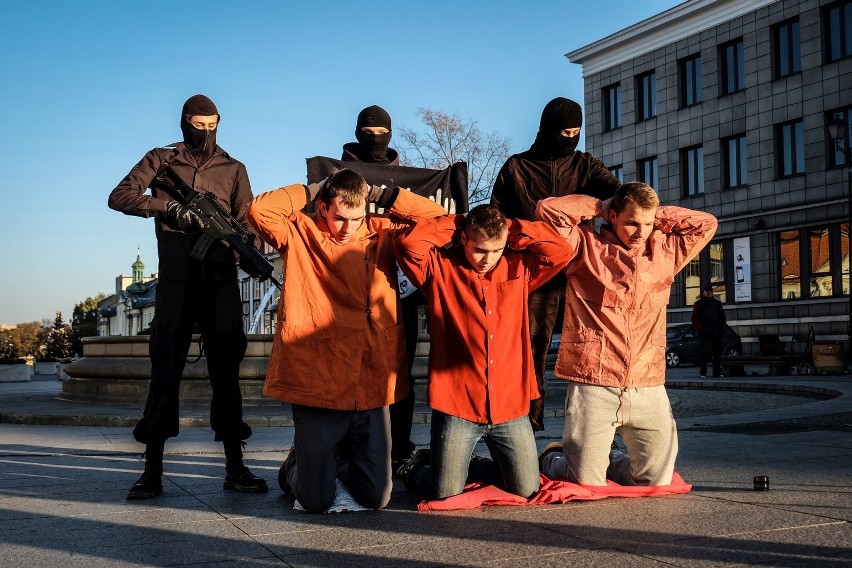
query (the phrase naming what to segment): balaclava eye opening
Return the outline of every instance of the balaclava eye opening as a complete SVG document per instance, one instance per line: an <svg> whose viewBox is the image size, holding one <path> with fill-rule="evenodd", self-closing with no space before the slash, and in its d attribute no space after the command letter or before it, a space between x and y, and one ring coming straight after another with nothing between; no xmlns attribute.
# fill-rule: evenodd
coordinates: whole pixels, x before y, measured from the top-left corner
<svg viewBox="0 0 852 568"><path fill-rule="evenodd" d="M546 152L554 157L564 157L575 151L579 141L579 132L576 136L565 137L560 134L563 129L582 127L582 110L579 104L567 98L558 97L548 102L542 113L537 141Z"/></svg>
<svg viewBox="0 0 852 568"><path fill-rule="evenodd" d="M216 133L218 128L213 130L200 130L192 126L188 120L193 116L206 116L219 115L217 107L209 98L203 95L198 94L191 97L184 103L181 116L181 128L185 143L191 154L201 163L205 162L212 156L216 146Z"/></svg>
<svg viewBox="0 0 852 568"><path fill-rule="evenodd" d="M356 125L355 136L359 143L359 159L365 162L389 164L387 153L392 134L391 129L391 118L385 110L377 105L373 105L364 109L359 113ZM362 127L383 127L389 130L384 134L375 134L361 131Z"/></svg>

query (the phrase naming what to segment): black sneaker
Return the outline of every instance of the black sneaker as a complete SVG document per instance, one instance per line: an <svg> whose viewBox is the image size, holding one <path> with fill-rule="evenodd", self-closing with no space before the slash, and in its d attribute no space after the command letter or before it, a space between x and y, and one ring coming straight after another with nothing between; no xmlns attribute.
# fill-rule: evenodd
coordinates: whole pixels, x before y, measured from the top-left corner
<svg viewBox="0 0 852 568"><path fill-rule="evenodd" d="M404 461L397 467L393 470L393 477L403 480L407 487L409 477L413 472L423 465L429 464L431 461L431 450L426 448L415 451L409 459Z"/></svg>
<svg viewBox="0 0 852 568"><path fill-rule="evenodd" d="M163 492L161 478L162 474L146 469L137 481L130 487L126 496L126 500L137 500L153 498L162 494Z"/></svg>
<svg viewBox="0 0 852 568"><path fill-rule="evenodd" d="M246 493L261 493L269 491L265 480L251 473L245 465L233 471L226 470L225 480L223 485L224 489Z"/></svg>
<svg viewBox="0 0 852 568"><path fill-rule="evenodd" d="M289 497L294 497L294 492L288 480L289 469L290 470L296 459L295 446L293 446L288 453L278 472L278 483L280 488L285 495Z"/></svg>

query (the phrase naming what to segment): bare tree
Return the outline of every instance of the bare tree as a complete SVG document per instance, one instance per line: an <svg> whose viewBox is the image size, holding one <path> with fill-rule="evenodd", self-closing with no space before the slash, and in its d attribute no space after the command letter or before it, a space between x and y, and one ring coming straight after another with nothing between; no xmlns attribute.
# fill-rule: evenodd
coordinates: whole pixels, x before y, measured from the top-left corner
<svg viewBox="0 0 852 568"><path fill-rule="evenodd" d="M468 164L469 184L469 204L474 205L487 201L491 193L494 181L501 167L510 154L510 139L492 131L487 133L481 131L476 121L426 108L419 108L417 114L425 127L422 132L402 127L400 136L405 145L397 146L403 165L437 169L442 169L459 161L464 161Z"/></svg>

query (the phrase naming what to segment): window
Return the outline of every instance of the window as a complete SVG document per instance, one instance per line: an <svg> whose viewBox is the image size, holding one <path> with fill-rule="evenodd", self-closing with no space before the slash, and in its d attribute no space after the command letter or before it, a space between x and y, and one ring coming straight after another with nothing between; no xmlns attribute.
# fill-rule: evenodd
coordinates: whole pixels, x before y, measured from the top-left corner
<svg viewBox="0 0 852 568"><path fill-rule="evenodd" d="M741 39L722 45L720 54L722 75L721 79L722 94L729 94L741 90L745 88L744 49L744 45Z"/></svg>
<svg viewBox="0 0 852 568"><path fill-rule="evenodd" d="M801 174L805 172L804 155L804 129L802 120L799 120L777 126L777 155L778 171L779 177L787 177Z"/></svg>
<svg viewBox="0 0 852 568"><path fill-rule="evenodd" d="M618 179L619 183L624 183L623 167L621 165L617 165L610 168L609 169L613 176Z"/></svg>
<svg viewBox="0 0 852 568"><path fill-rule="evenodd" d="M776 26L774 30L774 52L775 74L776 78L785 77L797 73L801 71L801 54L799 30L799 21L797 19L782 23Z"/></svg>
<svg viewBox="0 0 852 568"><path fill-rule="evenodd" d="M681 157L684 190L687 197L704 193L704 173L703 150L703 146L695 146L695 147L684 149Z"/></svg>
<svg viewBox="0 0 852 568"><path fill-rule="evenodd" d="M826 136L828 140L829 147L830 165L834 167L849 166L846 155L840 149L831 138L828 129L828 124L833 118L837 118L846 122L846 130L843 136L842 147L849 148L852 141L852 122L849 121L852 119L852 106L845 109L831 112L826 115Z"/></svg>
<svg viewBox="0 0 852 568"><path fill-rule="evenodd" d="M656 155L639 161L637 169L640 181L656 189L657 188L658 174L658 161Z"/></svg>
<svg viewBox="0 0 852 568"><path fill-rule="evenodd" d="M849 223L842 223L823 227L815 227L779 232L781 296L781 300L839 296L849 294Z"/></svg>
<svg viewBox="0 0 852 568"><path fill-rule="evenodd" d="M726 188L732 188L741 187L747 185L747 143L746 134L736 136L723 140L722 146L723 152L724 183Z"/></svg>
<svg viewBox="0 0 852 568"><path fill-rule="evenodd" d="M646 120L656 116L656 76L654 71L637 76L637 91L638 95L637 106L637 121Z"/></svg>
<svg viewBox="0 0 852 568"><path fill-rule="evenodd" d="M686 107L702 102L701 57L696 55L680 61L680 91L681 107Z"/></svg>
<svg viewBox="0 0 852 568"><path fill-rule="evenodd" d="M621 88L619 83L605 88L603 93L605 120L605 130L613 130L621 127Z"/></svg>
<svg viewBox="0 0 852 568"><path fill-rule="evenodd" d="M825 58L826 62L832 62L849 57L852 53L852 1L838 2L827 7L824 13Z"/></svg>
<svg viewBox="0 0 852 568"><path fill-rule="evenodd" d="M725 303L727 296L726 272L725 268L726 264L725 253L726 241L716 241L711 243L694 259L683 269L682 273L685 306L691 305L701 297L701 288L708 283L714 288L714 293L721 302Z"/></svg>

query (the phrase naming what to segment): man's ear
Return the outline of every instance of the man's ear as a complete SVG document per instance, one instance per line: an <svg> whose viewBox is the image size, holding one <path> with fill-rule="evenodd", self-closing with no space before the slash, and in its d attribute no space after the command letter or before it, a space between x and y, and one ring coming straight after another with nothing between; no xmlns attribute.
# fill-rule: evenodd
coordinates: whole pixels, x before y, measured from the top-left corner
<svg viewBox="0 0 852 568"><path fill-rule="evenodd" d="M463 230L460 232L459 241L463 247L466 244L467 240L467 236L466 232Z"/></svg>
<svg viewBox="0 0 852 568"><path fill-rule="evenodd" d="M327 205L324 201L320 200L317 201L318 205L318 211L320 215L320 216L325 217L327 216Z"/></svg>
<svg viewBox="0 0 852 568"><path fill-rule="evenodd" d="M610 223L611 224L615 224L615 219L616 221L617 214L614 210L610 209L609 208L606 212L605 217L606 221Z"/></svg>

